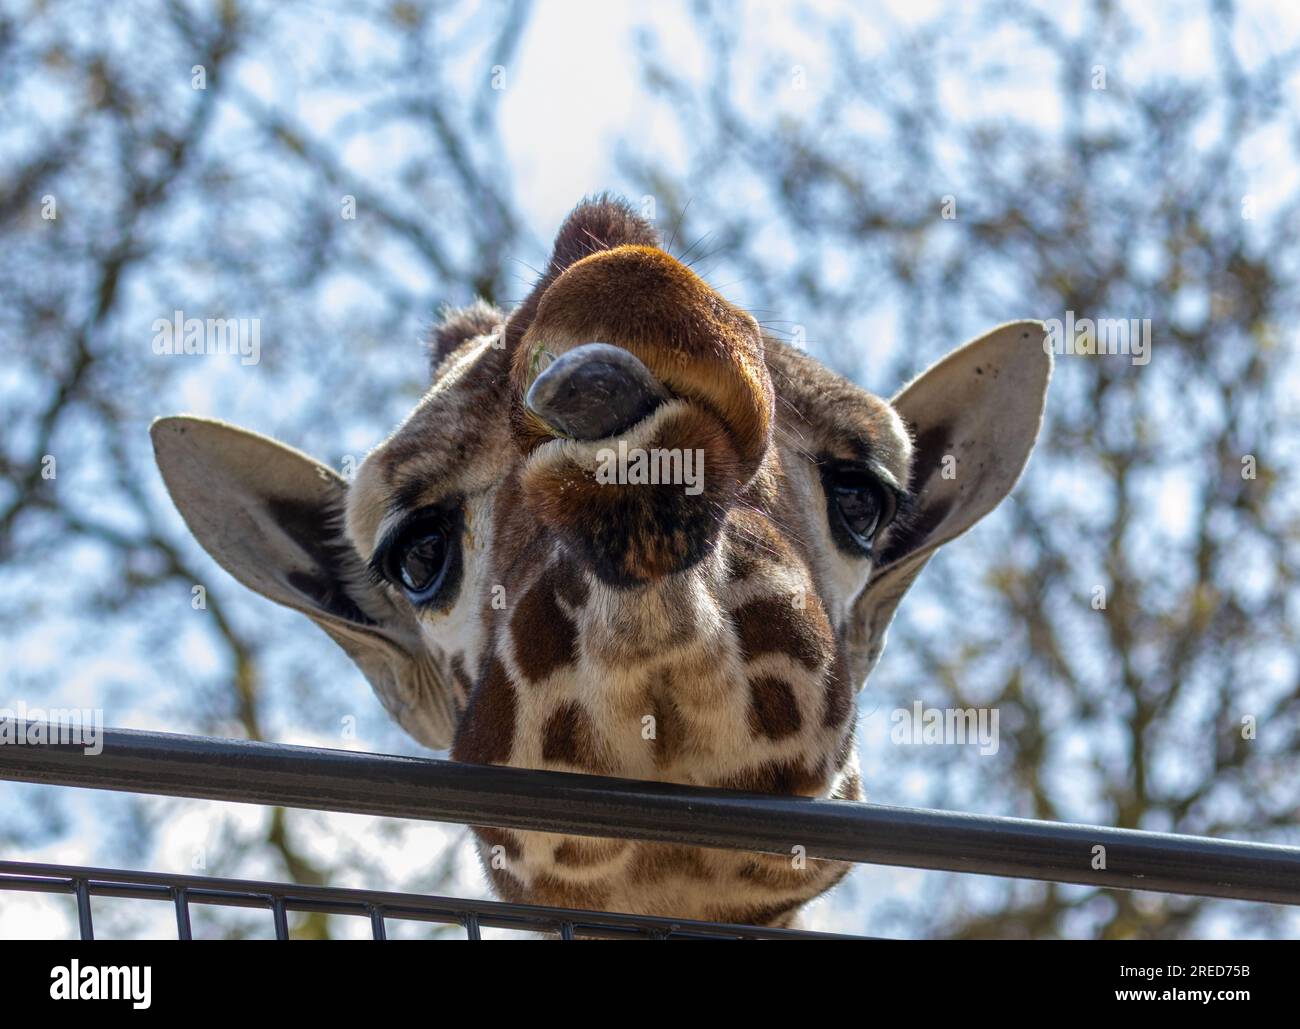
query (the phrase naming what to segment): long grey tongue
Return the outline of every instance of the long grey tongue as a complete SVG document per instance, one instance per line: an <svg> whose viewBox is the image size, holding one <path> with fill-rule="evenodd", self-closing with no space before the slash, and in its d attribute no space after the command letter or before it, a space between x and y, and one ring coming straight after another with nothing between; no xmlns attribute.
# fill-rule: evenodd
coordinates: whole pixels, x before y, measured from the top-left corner
<svg viewBox="0 0 1300 1029"><path fill-rule="evenodd" d="M669 397L669 393L640 360L628 351L605 343L588 343L570 350L551 363L534 381L525 398L526 405L546 423L566 436L581 440L601 439L620 433L645 417Z"/></svg>

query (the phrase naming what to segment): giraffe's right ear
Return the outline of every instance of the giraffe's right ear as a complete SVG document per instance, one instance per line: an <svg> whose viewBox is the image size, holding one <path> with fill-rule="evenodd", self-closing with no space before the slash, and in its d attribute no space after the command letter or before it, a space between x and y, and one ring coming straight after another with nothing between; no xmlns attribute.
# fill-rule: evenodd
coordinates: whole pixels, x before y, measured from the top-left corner
<svg viewBox="0 0 1300 1029"><path fill-rule="evenodd" d="M394 719L419 742L438 750L450 745L456 717L450 693L422 641L412 613L398 606L371 581L361 559L341 529L348 483L336 472L302 453L259 434L218 421L182 416L157 419L150 428L156 460L171 496L195 538L214 559L242 584L270 599L308 615L354 659Z"/></svg>

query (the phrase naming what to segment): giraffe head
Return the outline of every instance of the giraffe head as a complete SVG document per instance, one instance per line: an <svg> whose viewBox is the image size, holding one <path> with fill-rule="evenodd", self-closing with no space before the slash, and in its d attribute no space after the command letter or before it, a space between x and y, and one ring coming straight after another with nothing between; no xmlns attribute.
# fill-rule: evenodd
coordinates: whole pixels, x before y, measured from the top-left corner
<svg viewBox="0 0 1300 1029"><path fill-rule="evenodd" d="M351 481L286 445L219 422L187 417L161 418L151 431L166 486L199 542L243 584L314 619L357 662L392 715L419 741L463 759L711 781L680 762L717 763L719 782L781 788L781 783L743 778L745 742L844 751L852 694L876 662L897 603L932 554L988 513L1015 484L1037 436L1051 364L1038 322L1009 323L954 351L889 400L867 393L783 342L764 336L756 322L660 247L654 230L621 202L602 199L578 206L560 230L549 265L528 297L509 314L481 304L447 315L433 336L433 383L404 422L364 460ZM678 740L677 756L630 757L613 723L651 710L699 720L699 735ZM690 692L707 680L716 703Z"/></svg>

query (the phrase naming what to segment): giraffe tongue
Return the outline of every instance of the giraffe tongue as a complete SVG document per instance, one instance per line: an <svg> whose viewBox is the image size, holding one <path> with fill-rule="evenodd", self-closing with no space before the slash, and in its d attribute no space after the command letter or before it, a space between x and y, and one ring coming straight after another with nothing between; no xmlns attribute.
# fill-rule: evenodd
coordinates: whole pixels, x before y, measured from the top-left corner
<svg viewBox="0 0 1300 1029"><path fill-rule="evenodd" d="M588 343L570 350L554 361L537 377L528 391L525 402L529 409L560 434L579 440L601 439L618 434L645 417L670 396L641 361L628 351L605 343Z"/></svg>

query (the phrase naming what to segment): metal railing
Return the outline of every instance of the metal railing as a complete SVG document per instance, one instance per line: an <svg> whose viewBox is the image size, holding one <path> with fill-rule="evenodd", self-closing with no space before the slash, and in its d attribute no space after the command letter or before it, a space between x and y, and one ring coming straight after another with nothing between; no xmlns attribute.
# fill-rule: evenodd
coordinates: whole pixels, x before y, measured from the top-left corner
<svg viewBox="0 0 1300 1029"><path fill-rule="evenodd" d="M843 939L841 935L538 906L400 893L72 866L0 861L0 891L14 891L70 894L76 898L80 939L94 939L91 896L170 902L174 906L178 940L192 940L191 904L267 909L271 912L276 940L289 939L288 911L358 916L368 919L373 940L386 940L389 919L460 925L469 940L479 940L482 927L552 933L564 941L586 936L662 939L761 939L804 938Z"/></svg>
<svg viewBox="0 0 1300 1029"><path fill-rule="evenodd" d="M810 857L1097 886L1300 905L1300 848L1142 831L814 799L753 794L561 773L234 740L111 729L102 732L102 752L90 756L79 743L0 744L0 779L570 834L791 854L797 846ZM77 896L83 934L90 931L90 896L100 894L172 900L178 907L178 935L187 933L183 901L269 907L280 935L287 909L368 914L379 937L384 917L460 923L472 939L480 925L538 929L570 935L777 937L818 935L698 922L365 891L0 862L0 888L68 892Z"/></svg>

